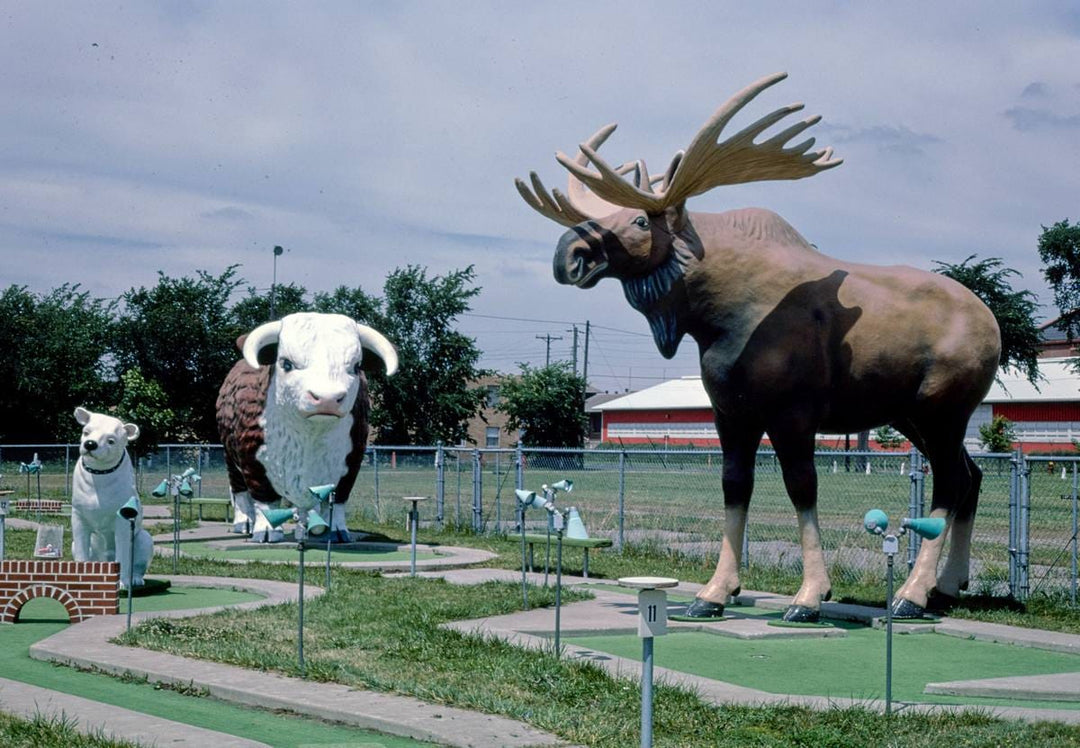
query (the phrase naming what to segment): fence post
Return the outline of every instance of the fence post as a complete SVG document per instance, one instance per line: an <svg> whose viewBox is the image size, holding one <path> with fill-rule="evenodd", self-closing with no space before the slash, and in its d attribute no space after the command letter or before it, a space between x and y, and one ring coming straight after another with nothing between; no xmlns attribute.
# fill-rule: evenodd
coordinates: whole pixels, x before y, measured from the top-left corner
<svg viewBox="0 0 1080 748"><path fill-rule="evenodd" d="M910 453L910 488L909 507L908 511L911 518L918 518L922 516L925 496L925 475L923 471L923 455L913 446ZM921 544L921 539L916 533L910 533L908 537L908 558L907 562L909 571L913 569Z"/></svg>
<svg viewBox="0 0 1080 748"><path fill-rule="evenodd" d="M625 473L626 455L625 451L620 451L619 458L618 504L618 525L617 542L619 551L623 551L625 540L624 534L625 516Z"/></svg>
<svg viewBox="0 0 1080 748"><path fill-rule="evenodd" d="M444 448L441 442L437 444L435 460L436 474L436 522L441 530L444 520L445 496L445 455Z"/></svg>
<svg viewBox="0 0 1080 748"><path fill-rule="evenodd" d="M521 441L519 440L516 445L515 456L515 464L516 472L515 489L524 489L524 462L523 445Z"/></svg>
<svg viewBox="0 0 1080 748"><path fill-rule="evenodd" d="M1020 601L1026 601L1030 592L1030 487L1030 477L1031 469L1021 455L1022 464L1021 477L1020 511L1018 555L1020 576Z"/></svg>
<svg viewBox="0 0 1080 748"><path fill-rule="evenodd" d="M379 469L378 448L373 446L370 450L374 476L374 506L376 521L381 522L380 501L380 486Z"/></svg>
<svg viewBox="0 0 1080 748"><path fill-rule="evenodd" d="M1075 608L1077 595L1078 559L1077 538L1079 529L1078 524L1078 479L1077 462L1073 460L1072 467L1072 548L1070 594L1070 605Z"/></svg>
<svg viewBox="0 0 1080 748"><path fill-rule="evenodd" d="M1020 528L1020 460L1017 456L1021 450L1016 450L1009 461L1009 594L1016 600L1020 599L1020 567L1017 562L1017 555L1020 551L1020 545L1017 541L1017 533Z"/></svg>
<svg viewBox="0 0 1080 748"><path fill-rule="evenodd" d="M71 482L70 459L70 449L71 445L65 445L65 496L70 498L71 494Z"/></svg>
<svg viewBox="0 0 1080 748"><path fill-rule="evenodd" d="M473 510L472 528L475 534L481 534L483 523L482 492L482 475L480 451L474 448L473 453Z"/></svg>

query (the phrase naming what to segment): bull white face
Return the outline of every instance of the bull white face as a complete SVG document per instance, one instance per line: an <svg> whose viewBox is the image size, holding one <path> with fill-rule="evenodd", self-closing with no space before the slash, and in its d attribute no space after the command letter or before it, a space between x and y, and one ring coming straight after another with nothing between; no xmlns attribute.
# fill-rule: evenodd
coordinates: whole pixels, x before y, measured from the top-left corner
<svg viewBox="0 0 1080 748"><path fill-rule="evenodd" d="M259 327L249 335L244 347L244 357L250 365L271 364L274 368L270 396L280 412L290 418L315 424L331 425L350 415L358 394L365 350L373 352L383 360L389 374L396 370L397 358L392 346L383 336L343 315L308 313L298 313Z"/></svg>

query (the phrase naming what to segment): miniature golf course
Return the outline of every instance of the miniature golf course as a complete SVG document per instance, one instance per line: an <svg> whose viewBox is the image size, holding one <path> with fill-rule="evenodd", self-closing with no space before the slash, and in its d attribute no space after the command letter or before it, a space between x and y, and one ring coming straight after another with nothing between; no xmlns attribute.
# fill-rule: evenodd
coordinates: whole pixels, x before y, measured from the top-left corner
<svg viewBox="0 0 1080 748"><path fill-rule="evenodd" d="M281 746L349 745L359 748L416 748L433 744L331 724L308 718L234 706L217 699L160 688L141 682L129 681L30 659L28 652L30 646L68 626L68 614L59 602L45 597L32 599L22 608L19 623L0 627L0 672L6 678L98 701L104 710L113 705L180 722ZM239 603L260 599L258 594L225 589L172 586L166 593L134 599L133 605L136 612L197 608Z"/></svg>
<svg viewBox="0 0 1080 748"><path fill-rule="evenodd" d="M654 661L656 666L778 694L792 694L862 699L883 699L885 690L885 657L886 639L884 630L857 623L830 621L835 627L844 630L847 636L827 638L778 638L751 640L722 636L723 622L717 625L720 631L681 630L669 625L668 634L654 639ZM970 640L928 632L901 634L893 632L893 700L924 703L1002 706L1001 699L923 694L926 683L1025 675L1053 674L1080 670L1080 656L1025 647ZM637 661L641 660L642 643L636 634L563 636L564 643ZM779 621L783 612L744 606L729 606L725 613ZM1080 702L1008 700L1008 706L1080 710ZM673 603L690 602L690 597L673 595L668 598Z"/></svg>

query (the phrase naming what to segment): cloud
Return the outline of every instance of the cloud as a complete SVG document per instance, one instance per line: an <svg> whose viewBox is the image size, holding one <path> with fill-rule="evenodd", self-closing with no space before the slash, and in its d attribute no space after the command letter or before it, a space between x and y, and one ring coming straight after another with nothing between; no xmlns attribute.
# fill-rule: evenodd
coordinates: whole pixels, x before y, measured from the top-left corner
<svg viewBox="0 0 1080 748"><path fill-rule="evenodd" d="M821 125L822 141L837 145L844 144L868 144L882 151L921 155L925 153L924 147L944 142L942 138L932 134L916 132L905 126L878 125L860 128L856 128L843 125Z"/></svg>
<svg viewBox="0 0 1080 748"><path fill-rule="evenodd" d="M1043 81L1035 81L1026 86L1021 93L1021 98L1034 98L1039 99L1048 97L1050 93L1049 88Z"/></svg>
<svg viewBox="0 0 1080 748"><path fill-rule="evenodd" d="M1011 122L1014 129L1021 132L1043 132L1051 130L1071 130L1080 128L1080 115L1061 115L1046 109L1039 109L1018 106L1007 109L1003 114Z"/></svg>
<svg viewBox="0 0 1080 748"><path fill-rule="evenodd" d="M256 215L247 210L234 206L229 206L202 213L201 217L211 220L218 220L232 222L241 222L252 221L256 219Z"/></svg>

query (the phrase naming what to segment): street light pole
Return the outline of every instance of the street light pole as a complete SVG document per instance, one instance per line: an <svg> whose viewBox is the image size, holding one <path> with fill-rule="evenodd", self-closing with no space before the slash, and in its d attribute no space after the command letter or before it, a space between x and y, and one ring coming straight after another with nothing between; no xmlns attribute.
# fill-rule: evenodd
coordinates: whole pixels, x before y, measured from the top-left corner
<svg viewBox="0 0 1080 748"><path fill-rule="evenodd" d="M283 247L276 245L273 248L273 273L271 289L270 306L270 320L275 319L276 285L276 269L277 257L283 254Z"/></svg>

